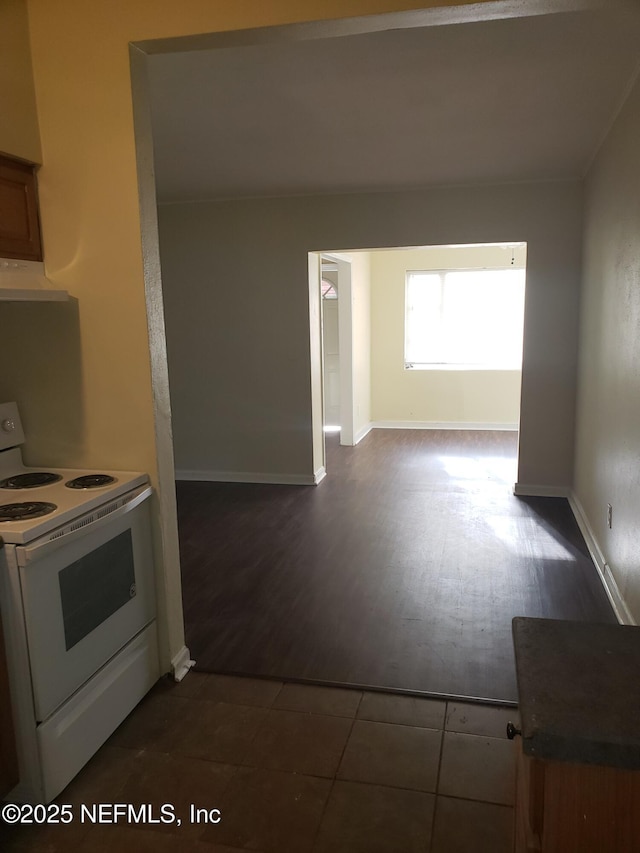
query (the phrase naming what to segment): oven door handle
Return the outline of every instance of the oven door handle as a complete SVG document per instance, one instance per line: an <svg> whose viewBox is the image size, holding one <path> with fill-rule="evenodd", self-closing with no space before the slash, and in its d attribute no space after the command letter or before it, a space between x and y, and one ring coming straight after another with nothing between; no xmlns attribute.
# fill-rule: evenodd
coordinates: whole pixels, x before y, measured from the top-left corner
<svg viewBox="0 0 640 853"><path fill-rule="evenodd" d="M29 563L43 558L56 551L61 547L71 543L112 523L112 521L125 515L133 510L150 497L152 489L149 485L140 488L129 497L123 505L103 516L97 517L100 512L106 507L98 507L92 512L87 514L86 518L77 519L62 527L53 538L44 539L27 546L16 546L17 563L23 567ZM123 500L121 496L113 501ZM93 516L97 516L94 520L88 520Z"/></svg>

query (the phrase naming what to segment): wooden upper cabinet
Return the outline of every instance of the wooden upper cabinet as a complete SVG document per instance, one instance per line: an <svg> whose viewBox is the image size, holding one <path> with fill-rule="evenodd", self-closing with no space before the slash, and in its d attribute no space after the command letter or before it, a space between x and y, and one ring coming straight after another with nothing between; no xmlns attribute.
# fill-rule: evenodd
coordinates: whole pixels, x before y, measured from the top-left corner
<svg viewBox="0 0 640 853"><path fill-rule="evenodd" d="M0 257L37 261L42 261L42 253L37 194L36 166L5 155L0 155Z"/></svg>

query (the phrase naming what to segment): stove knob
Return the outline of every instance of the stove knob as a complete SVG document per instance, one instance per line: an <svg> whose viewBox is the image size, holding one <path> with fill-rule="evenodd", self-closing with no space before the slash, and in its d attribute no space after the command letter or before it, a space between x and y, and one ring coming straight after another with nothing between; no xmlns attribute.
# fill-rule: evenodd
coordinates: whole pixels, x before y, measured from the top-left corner
<svg viewBox="0 0 640 853"><path fill-rule="evenodd" d="M15 430L15 422L12 418L8 418L3 420L1 425L3 432L9 433Z"/></svg>

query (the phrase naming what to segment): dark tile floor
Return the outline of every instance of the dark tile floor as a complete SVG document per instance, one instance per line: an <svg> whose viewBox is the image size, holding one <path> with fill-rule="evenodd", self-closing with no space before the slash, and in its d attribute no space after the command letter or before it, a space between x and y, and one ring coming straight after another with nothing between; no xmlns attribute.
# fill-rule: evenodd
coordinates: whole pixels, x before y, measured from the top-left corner
<svg viewBox="0 0 640 853"><path fill-rule="evenodd" d="M515 745L505 738L506 721L517 719L517 709L238 677L192 673L180 685L163 679L56 801L73 806L74 820L70 825L0 832L0 850L36 853L146 853L231 853L243 850L268 853L507 853L512 846ZM80 806L100 803L149 804L156 820L163 804L171 804L182 825L156 823L93 825L79 821ZM190 805L208 811L220 809L219 823L191 822Z"/></svg>

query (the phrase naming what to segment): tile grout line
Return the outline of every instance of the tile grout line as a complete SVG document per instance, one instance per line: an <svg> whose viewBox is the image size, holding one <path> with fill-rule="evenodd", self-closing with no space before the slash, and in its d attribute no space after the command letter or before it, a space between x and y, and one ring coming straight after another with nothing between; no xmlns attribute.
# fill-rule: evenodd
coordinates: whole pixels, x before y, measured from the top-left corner
<svg viewBox="0 0 640 853"><path fill-rule="evenodd" d="M448 800L457 800L457 801L474 803L512 810L516 807L515 806L490 800L486 800L469 797L465 797L458 795L443 794L438 796Z"/></svg>
<svg viewBox="0 0 640 853"><path fill-rule="evenodd" d="M424 849L426 853L434 849L435 839L435 830L438 807L439 791L441 780L445 735L462 736L487 740L505 740L491 735L447 730L451 709L455 703L449 701L442 703L444 707L443 717L438 727L417 726L406 723L390 723L386 721L364 720L358 716L366 696L364 691L358 691L358 698L352 714L348 716L331 714L314 709L305 711L297 709L274 707L288 682L280 682L277 690L270 701L263 705L247 704L221 699L204 699L201 687L194 696L172 697L174 699L185 700L195 706L205 703L224 704L256 709L262 708L266 712L264 720L259 725L251 738L247 750L253 744L265 725L271 710L329 718L350 720L350 726L333 775L316 777L329 783L326 796L317 825L310 839L312 846L316 848L331 797L335 788L335 782L339 781L337 776L356 723L361 722L396 726L396 728L413 728L440 732L441 738L437 767L431 827ZM249 766L242 761L238 764L234 761L226 761L194 755L192 758L198 761L232 765L233 772L227 786L232 783L241 767ZM487 800L455 796L450 799L475 802L500 808L513 809L513 805ZM399 790L417 791L418 789L393 785L389 787ZM358 785L372 785L379 786L381 782L370 782L358 781ZM221 798L226 798L226 789ZM315 777L317 774L303 774ZM287 774L292 771L280 771Z"/></svg>
<svg viewBox="0 0 640 853"><path fill-rule="evenodd" d="M444 741L446 730L449 707L449 701L445 705L445 709L442 724L442 735L436 780L436 788L435 793L437 797L439 789L443 755L444 749Z"/></svg>
<svg viewBox="0 0 640 853"><path fill-rule="evenodd" d="M351 725L333 776L331 780L331 785L328 792L317 827L312 840L311 849L312 853L316 848L322 826L327 810L337 779L337 775L357 719L357 714L364 696L364 691L360 691L360 698L354 711L354 715L351 721Z"/></svg>
<svg viewBox="0 0 640 853"><path fill-rule="evenodd" d="M260 733L266 724L271 710L274 710L273 705L283 689L285 682L280 682L280 688L274 696L270 705L255 706L257 705L248 706L238 703L238 707L246 707L261 708L266 711L264 718L257 726L253 736L246 745L242 753L240 763L236 766L245 767L256 767L246 763L246 758ZM228 704L236 704L234 703L225 703Z"/></svg>
<svg viewBox="0 0 640 853"><path fill-rule="evenodd" d="M434 805L431 830L427 853L432 853L435 833L438 804L438 793L440 782L440 778L444 748L444 744L445 734L448 716L449 703L448 700L445 704L444 714L442 722L441 736L441 740L436 779L436 784L434 794Z"/></svg>
<svg viewBox="0 0 640 853"><path fill-rule="evenodd" d="M429 791L398 785L393 785L363 780L338 780L336 775L343 758L351 735L356 722L360 722L406 728L414 728L427 731L442 732L442 725L437 727L415 726L408 724L364 719L357 716L364 698L365 691L358 691L360 696L353 716L338 715L284 708L274 708L273 705L288 682L283 682L280 689L272 701L272 705L249 705L236 702L230 702L223 699L207 699L203 697L194 701L218 704L234 705L238 707L269 711L280 711L308 716L314 716L327 717L331 719L351 719L351 724L336 770L332 776L326 776L315 773L305 773L301 775L322 780L340 781L351 782L355 784L387 787L402 791L414 791L420 793L435 793ZM226 761L185 754L185 757L198 761L231 766L237 769L249 767L255 769L259 765L247 764L244 758L239 762L233 761ZM265 724L266 718L258 727L247 747L247 752ZM277 769L275 772L291 774L298 771ZM446 702L445 707L446 718Z"/></svg>
<svg viewBox="0 0 640 853"><path fill-rule="evenodd" d="M441 780L445 735L450 734L455 737L461 735L469 737L469 732L448 731L450 707L454 707L454 702L445 702L443 719L439 727L430 730L440 732L441 740L438 758L432 814L431 829L424 842L425 853L435 850L435 832L438 803L442 799L441 806L448 799L481 804L496 808L513 810L513 805L486 800L478 800L471 797L466 797L442 795L438 793ZM339 758L332 776L315 776L315 774L301 774L321 779L329 783L315 830L310 831L309 842L312 850L318 850L319 838L328 807L337 781L352 781L359 786L364 785L380 786L381 782L368 782L352 780L339 780L337 776L355 726L355 722L376 723L381 721L362 720L358 716L365 698L365 691L358 691L359 696L352 715L345 718L350 720L350 726ZM287 683L282 681L270 704L262 705L245 705L229 701L224 704L236 704L240 707L262 709L266 712L263 722L259 724L250 740L250 744L254 743L268 717L270 711L279 710L302 714L306 716L338 717L339 716L315 711L298 711L294 709L279 709L274 706ZM222 803L226 798L229 787L234 781L244 764L186 754L181 756L197 762L230 766L232 773L220 798ZM209 701L197 696L172 698L185 699L196 706ZM139 753L146 752L145 748L135 747L119 747L115 746L110 749ZM471 736L491 740L506 740L503 738L495 738L491 735L479 735L471 732ZM411 791L422 793L417 789L391 785L393 789ZM82 850L88 837L88 833L80 839ZM171 756L176 754L173 750L169 752L161 751L158 753ZM406 724L383 723L404 728ZM283 773L296 775L294 771L276 771ZM217 705L225 700L212 700ZM426 729L423 725L411 727ZM122 782L119 791L127 782ZM158 750L148 750L153 753Z"/></svg>

